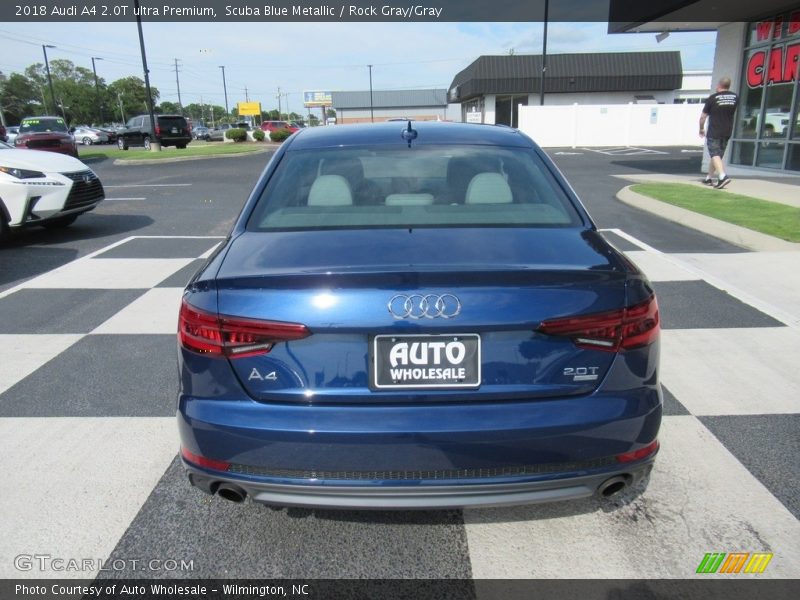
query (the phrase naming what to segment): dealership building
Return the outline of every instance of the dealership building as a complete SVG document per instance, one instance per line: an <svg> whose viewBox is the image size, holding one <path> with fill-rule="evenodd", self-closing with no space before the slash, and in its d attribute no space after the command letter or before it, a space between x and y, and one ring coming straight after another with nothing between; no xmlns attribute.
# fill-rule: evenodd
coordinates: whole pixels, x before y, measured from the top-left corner
<svg viewBox="0 0 800 600"><path fill-rule="evenodd" d="M382 121L407 117L417 120L460 120L459 106L449 106L446 89L407 89L409 90L331 91L331 105L336 111L337 124L345 124Z"/></svg>
<svg viewBox="0 0 800 600"><path fill-rule="evenodd" d="M667 104L707 96L709 90L683 90L683 74L680 51L661 52L633 52L556 54L548 56L544 83L546 105L595 104ZM519 123L519 107L539 105L542 87L542 55L497 55L479 57L455 76L448 90L448 101L461 104L461 119L468 122L501 124L517 127ZM694 76L686 79L696 85L698 78Z"/></svg>
<svg viewBox="0 0 800 600"><path fill-rule="evenodd" d="M732 81L732 90L741 95L733 136L726 155L729 163L735 165L793 172L800 172L800 95L798 77L800 66L800 5L797 1L765 0L755 3L744 0L729 0L721 5L713 0L664 0L658 3L658 12L652 15L647 12L657 10L646 2L636 7L642 14L632 15L630 3L618 2L626 19L614 19L614 0L612 0L609 29L611 33L648 32L661 35L673 31L717 31L712 81L728 75ZM710 21L710 15L723 16L727 21Z"/></svg>

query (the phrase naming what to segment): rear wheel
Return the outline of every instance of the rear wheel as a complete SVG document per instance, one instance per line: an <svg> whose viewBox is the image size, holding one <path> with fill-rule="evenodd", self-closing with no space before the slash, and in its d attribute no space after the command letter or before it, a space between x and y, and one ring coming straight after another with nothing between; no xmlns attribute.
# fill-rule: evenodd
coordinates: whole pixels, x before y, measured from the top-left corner
<svg viewBox="0 0 800 600"><path fill-rule="evenodd" d="M57 229L66 227L70 225L77 219L78 215L70 215L62 217L42 222L42 226L47 229Z"/></svg>
<svg viewBox="0 0 800 600"><path fill-rule="evenodd" d="M92 140L88 137L84 137L82 140L83 145L92 145Z"/></svg>
<svg viewBox="0 0 800 600"><path fill-rule="evenodd" d="M119 137L117 141L117 143L118 149L123 150L128 150L128 146L125 140L121 137Z"/></svg>
<svg viewBox="0 0 800 600"><path fill-rule="evenodd" d="M145 136L143 141L144 149L148 151L151 149L151 144L150 137Z"/></svg>
<svg viewBox="0 0 800 600"><path fill-rule="evenodd" d="M187 145L185 144L177 144L176 147L178 149L186 149Z"/></svg>

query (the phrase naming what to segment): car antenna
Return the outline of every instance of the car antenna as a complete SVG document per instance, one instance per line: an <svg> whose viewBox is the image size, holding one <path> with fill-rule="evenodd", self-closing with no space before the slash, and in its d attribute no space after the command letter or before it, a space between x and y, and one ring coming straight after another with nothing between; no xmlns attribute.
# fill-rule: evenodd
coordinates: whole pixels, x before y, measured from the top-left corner
<svg viewBox="0 0 800 600"><path fill-rule="evenodd" d="M411 142L418 137L418 130L412 129L411 120L409 118L407 129L402 130L401 135L403 139L408 141L408 147L411 148Z"/></svg>

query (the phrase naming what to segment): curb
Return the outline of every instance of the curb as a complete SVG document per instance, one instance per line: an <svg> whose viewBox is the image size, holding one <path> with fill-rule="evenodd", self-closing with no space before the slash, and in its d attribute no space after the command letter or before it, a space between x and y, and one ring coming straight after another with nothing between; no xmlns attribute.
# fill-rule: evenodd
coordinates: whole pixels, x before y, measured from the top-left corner
<svg viewBox="0 0 800 600"><path fill-rule="evenodd" d="M271 145L255 150L246 152L230 154L216 154L178 157L162 159L115 159L112 164L124 166L141 165L146 165L181 162L221 158L235 158L268 152L275 149L278 145L272 146Z"/></svg>
<svg viewBox="0 0 800 600"><path fill-rule="evenodd" d="M800 243L793 243L737 225L729 223L651 198L632 191L629 185L617 192L617 199L629 205L707 234L722 240L754 251L773 252L800 252Z"/></svg>

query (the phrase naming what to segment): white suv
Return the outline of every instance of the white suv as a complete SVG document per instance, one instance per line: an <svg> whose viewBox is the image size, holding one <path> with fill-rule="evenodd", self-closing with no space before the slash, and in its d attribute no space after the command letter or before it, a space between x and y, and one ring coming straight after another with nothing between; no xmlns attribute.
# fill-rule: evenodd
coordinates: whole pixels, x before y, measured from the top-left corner
<svg viewBox="0 0 800 600"><path fill-rule="evenodd" d="M50 228L68 226L81 214L95 208L104 198L103 186L95 173L79 160L67 155L50 152L16 149L0 141L0 239L6 236L10 228L40 225Z"/></svg>

